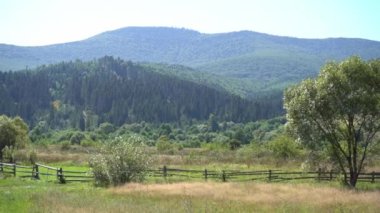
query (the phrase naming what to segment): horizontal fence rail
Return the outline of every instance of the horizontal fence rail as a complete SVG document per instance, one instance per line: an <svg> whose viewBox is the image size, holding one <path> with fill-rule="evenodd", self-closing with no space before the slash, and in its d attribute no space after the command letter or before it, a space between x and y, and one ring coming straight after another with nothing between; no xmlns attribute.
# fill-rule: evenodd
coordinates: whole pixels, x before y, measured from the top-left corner
<svg viewBox="0 0 380 213"><path fill-rule="evenodd" d="M62 183L77 181L84 182L89 181L93 181L94 177L91 172L87 171L83 172L84 171L72 171L68 170L66 171L61 168L57 168L37 163L31 166L24 166L15 164L5 163L0 163L0 174L13 175L13 176L38 179L43 179L49 181L54 181L58 180L61 184Z"/></svg>
<svg viewBox="0 0 380 213"><path fill-rule="evenodd" d="M320 169L317 171L293 171L271 170L242 171L228 170L221 170L217 171L213 170L208 170L206 169L202 170L182 169L164 167L152 170L148 170L148 174L152 177L159 177L170 180L175 178L182 179L180 178L189 179L202 179L206 180L210 179L224 181L222 182L231 181L237 182L261 180L266 181L279 181L300 180L304 180L313 179L319 181L330 181L338 178L342 178L340 172L334 171L323 171ZM371 172L369 173L360 173L358 179L359 182L369 182L374 183L380 179L380 172Z"/></svg>
<svg viewBox="0 0 380 213"><path fill-rule="evenodd" d="M266 170L247 171L227 170L210 170L206 169L202 170L189 169L169 168L166 166L156 169L151 169L146 171L149 177L156 178L162 178L166 180L182 179L215 180L224 182L231 181L235 182L254 181L269 181L274 182L294 180L304 180L313 179L319 181L331 181L338 178L341 178L341 173L334 171L321 171L323 170L305 172L301 171ZM95 180L92 171L84 171L66 170L37 163L31 166L26 166L8 163L0 163L0 175L5 175L23 177L27 177L37 179L42 179L50 181L54 181L58 180L60 183L75 182L87 182ZM369 172L365 173L360 173L358 179L359 182L367 182L374 183L380 179L380 172Z"/></svg>

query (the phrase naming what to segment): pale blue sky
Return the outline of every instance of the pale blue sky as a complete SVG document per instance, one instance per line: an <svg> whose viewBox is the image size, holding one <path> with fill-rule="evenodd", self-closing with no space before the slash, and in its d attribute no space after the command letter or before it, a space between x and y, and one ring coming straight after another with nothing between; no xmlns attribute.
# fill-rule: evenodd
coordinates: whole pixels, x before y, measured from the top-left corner
<svg viewBox="0 0 380 213"><path fill-rule="evenodd" d="M363 38L380 41L380 0L374 0L240 0L137 0L133 1L125 0L0 0L0 43L23 45L41 45L81 40L102 32L128 26L163 26L193 29L205 33L215 33L244 30L248 30L278 35L307 38L348 37Z"/></svg>

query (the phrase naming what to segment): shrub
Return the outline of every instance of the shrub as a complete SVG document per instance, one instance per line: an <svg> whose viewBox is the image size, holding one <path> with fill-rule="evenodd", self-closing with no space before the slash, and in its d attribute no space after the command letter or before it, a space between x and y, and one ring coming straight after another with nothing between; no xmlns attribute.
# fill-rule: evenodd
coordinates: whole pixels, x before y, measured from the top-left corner
<svg viewBox="0 0 380 213"><path fill-rule="evenodd" d="M2 157L5 162L14 163L15 159L15 151L13 147L14 146L5 146L2 150Z"/></svg>
<svg viewBox="0 0 380 213"><path fill-rule="evenodd" d="M80 132L77 132L73 134L70 139L70 143L74 145L75 144L81 145L80 144L83 139L85 139L85 135L84 134Z"/></svg>
<svg viewBox="0 0 380 213"><path fill-rule="evenodd" d="M93 133L90 133L90 138L92 141L96 141L98 138L97 134Z"/></svg>
<svg viewBox="0 0 380 213"><path fill-rule="evenodd" d="M145 146L141 138L135 137L131 137L126 140L120 137L117 137L112 141L104 145L101 149L99 153L91 157L90 162L95 178L96 185L105 186L114 185L114 186L123 184L129 182L136 181L138 182L144 179L150 163L150 158L144 151Z"/></svg>
<svg viewBox="0 0 380 213"><path fill-rule="evenodd" d="M49 127L46 121L40 121L30 132L29 134L31 141L35 142L36 141L46 136L49 131Z"/></svg>
<svg viewBox="0 0 380 213"><path fill-rule="evenodd" d="M22 162L27 163L25 162L29 162L32 164L34 164L36 162L37 158L37 154L34 150L30 149L17 150L12 146L6 146L2 151L3 157L3 161L11 163Z"/></svg>
<svg viewBox="0 0 380 213"><path fill-rule="evenodd" d="M115 131L117 129L110 123L107 122L105 123L100 124L99 128L97 130L98 133L101 134L107 135Z"/></svg>
<svg viewBox="0 0 380 213"><path fill-rule="evenodd" d="M294 139L286 135L278 135L277 137L272 140L268 142L268 147L273 153L275 157L282 160L286 160L291 158L294 159L300 156L301 154L301 149Z"/></svg>
<svg viewBox="0 0 380 213"><path fill-rule="evenodd" d="M229 147L231 150L235 150L241 146L241 142L239 140L235 139L231 139L228 141Z"/></svg>
<svg viewBox="0 0 380 213"><path fill-rule="evenodd" d="M174 146L173 145L170 141L168 137L166 136L161 136L158 140L156 144L156 147L158 151L163 152L168 152L173 151Z"/></svg>
<svg viewBox="0 0 380 213"><path fill-rule="evenodd" d="M65 131L61 133L65 133L59 137L57 141L58 142L67 141L71 139L71 138L74 134L74 132L73 132L69 130L70 131Z"/></svg>
<svg viewBox="0 0 380 213"><path fill-rule="evenodd" d="M2 158L3 150L4 148L8 147L6 151L4 152L10 152L12 148L13 149L17 149L24 148L29 143L28 128L27 124L23 121L20 117L10 118L4 115L0 115L0 159Z"/></svg>

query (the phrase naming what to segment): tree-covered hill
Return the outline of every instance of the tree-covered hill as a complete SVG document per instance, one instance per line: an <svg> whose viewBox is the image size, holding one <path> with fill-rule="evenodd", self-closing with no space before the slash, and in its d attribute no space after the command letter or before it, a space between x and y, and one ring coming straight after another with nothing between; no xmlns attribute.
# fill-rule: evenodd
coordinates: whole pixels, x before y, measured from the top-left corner
<svg viewBox="0 0 380 213"><path fill-rule="evenodd" d="M207 120L212 113L219 120L241 122L253 121L277 116L282 113L282 102L280 98L268 96L252 101L231 94L222 88L215 89L209 86L158 72L154 66L143 65L109 57L104 57L99 59L88 62L77 61L73 62L62 62L57 64L39 67L33 70L27 70L15 72L0 72L0 114L6 114L12 116L19 115L32 126L40 121L46 121L53 128L66 128L70 127L84 129L90 129L96 127L99 123L108 122L118 125L126 123L139 122L143 121L156 123L167 122L190 122L194 120Z"/></svg>
<svg viewBox="0 0 380 213"><path fill-rule="evenodd" d="M160 27L129 27L103 33L82 41L37 47L23 47L8 45L0 45L0 70L5 71L11 69L15 70L34 67L39 65L79 59L84 60L90 60L108 55L119 57L123 59L144 62L179 64L188 66L198 70L240 79L250 80L250 83L263 90L277 88L282 89L287 85L316 74L321 66L328 60L340 60L352 55L357 55L365 59L380 58L380 42L361 39L333 38L327 39L302 39L276 36L248 31L213 34L203 34L192 30Z"/></svg>

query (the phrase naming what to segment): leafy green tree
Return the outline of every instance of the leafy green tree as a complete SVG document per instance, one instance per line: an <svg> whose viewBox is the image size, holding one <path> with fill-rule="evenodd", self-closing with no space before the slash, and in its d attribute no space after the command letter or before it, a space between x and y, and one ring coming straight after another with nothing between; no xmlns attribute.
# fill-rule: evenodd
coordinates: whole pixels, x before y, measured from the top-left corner
<svg viewBox="0 0 380 213"><path fill-rule="evenodd" d="M145 151L144 141L138 137L132 137L125 139L118 137L106 144L101 148L100 152L92 156L90 160L90 166L92 167L95 178L95 184L105 186L114 185L114 186L133 181L141 181L145 178L147 169L149 168L151 162L151 158Z"/></svg>
<svg viewBox="0 0 380 213"><path fill-rule="evenodd" d="M212 132L215 132L219 130L219 126L216 118L214 114L211 113L209 116L208 121L209 130Z"/></svg>
<svg viewBox="0 0 380 213"><path fill-rule="evenodd" d="M2 151L5 147L18 149L19 148L23 148L29 143L28 128L27 124L19 117L11 118L1 114L0 119L0 158L2 158Z"/></svg>
<svg viewBox="0 0 380 213"><path fill-rule="evenodd" d="M31 130L29 134L30 136L31 141L34 142L45 136L49 131L49 127L46 121L39 121L36 126Z"/></svg>
<svg viewBox="0 0 380 213"><path fill-rule="evenodd" d="M284 104L287 111L288 127L303 142L313 149L326 143L329 145L336 160L345 178L345 183L351 187L355 187L360 172L361 172L369 150L379 142L379 140L373 140L378 136L380 128L380 60L364 61L358 57L351 57L340 63L332 62L323 67L318 77L314 80L309 79L289 89L285 93L285 97ZM346 178L349 173L349 182Z"/></svg>

